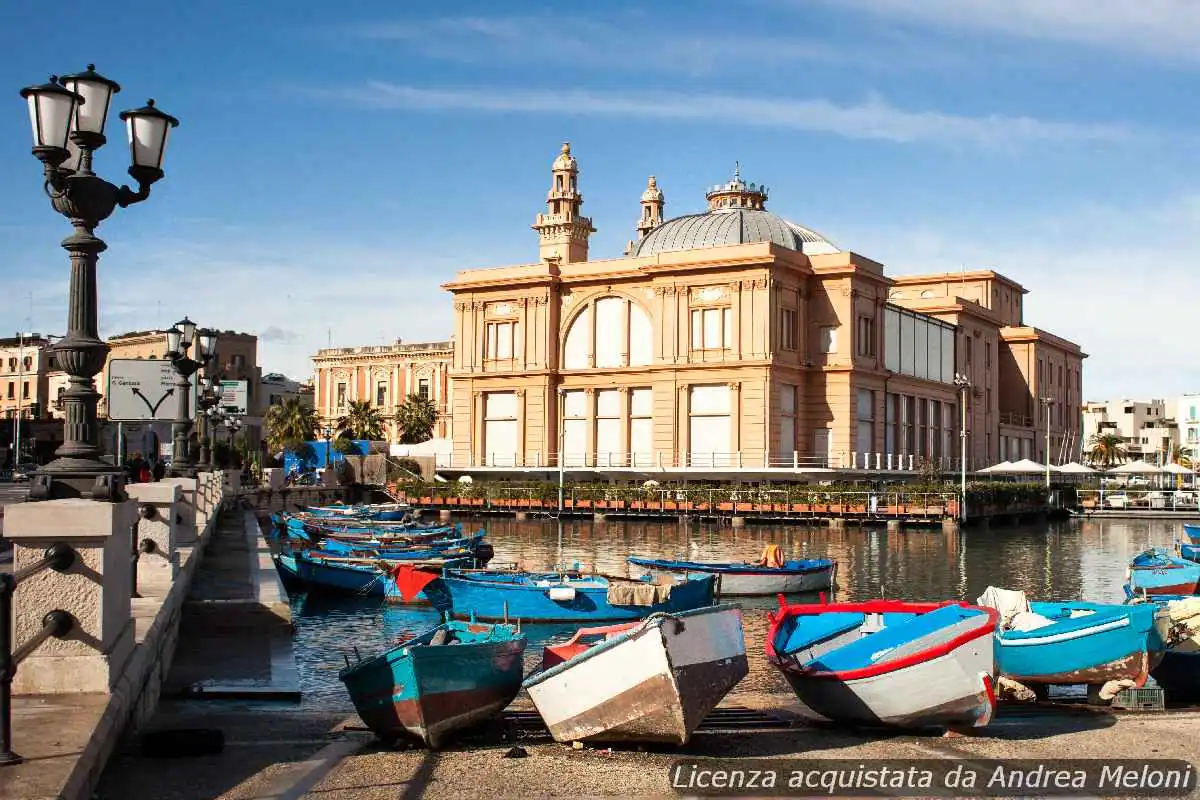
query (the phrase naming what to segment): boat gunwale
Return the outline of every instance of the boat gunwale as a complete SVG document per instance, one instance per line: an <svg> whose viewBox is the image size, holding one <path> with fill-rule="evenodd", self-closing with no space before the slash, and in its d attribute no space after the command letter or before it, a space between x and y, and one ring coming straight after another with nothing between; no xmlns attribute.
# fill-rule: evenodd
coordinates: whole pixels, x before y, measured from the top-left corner
<svg viewBox="0 0 1200 800"><path fill-rule="evenodd" d="M798 563L819 564L815 566L796 568L760 566L745 562L702 562L647 558L634 556L629 556L625 561L636 566L653 568L671 572L754 575L812 575L837 569L837 561L833 559L806 559Z"/></svg>
<svg viewBox="0 0 1200 800"><path fill-rule="evenodd" d="M903 670L950 655L954 651L974 640L988 636L994 637L999 625L999 612L988 607L973 605L963 601L950 601L939 603L916 603L888 600L873 600L860 602L806 605L785 605L768 615L769 625L765 646L768 661L783 671L792 673L799 677L827 680L856 681ZM896 659L847 670L824 670L800 665L794 660L788 661L786 656L780 656L774 645L782 620L797 616L813 616L824 612L893 613L908 613L925 614L948 606L956 606L981 612L987 619L987 623L962 633L944 642L938 643Z"/></svg>
<svg viewBox="0 0 1200 800"><path fill-rule="evenodd" d="M339 669L338 676L340 680L367 666L382 661L390 665L406 660L415 660L419 658L413 651L421 651L439 647L447 647L451 645L431 645L430 642L439 630L461 629L470 625L488 626L491 630L488 639L474 642L461 642L454 646L459 648L470 647L493 646L520 642L523 653L528 641L526 635L513 624L498 622L475 622L453 619L441 622L410 639L395 644L372 656L358 660L353 664ZM499 628L510 628L509 635L496 639L489 638Z"/></svg>

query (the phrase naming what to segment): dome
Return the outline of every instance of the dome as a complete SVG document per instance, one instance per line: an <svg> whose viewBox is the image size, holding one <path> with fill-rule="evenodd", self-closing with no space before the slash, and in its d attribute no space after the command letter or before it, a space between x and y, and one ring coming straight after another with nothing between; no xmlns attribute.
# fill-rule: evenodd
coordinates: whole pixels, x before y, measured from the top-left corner
<svg viewBox="0 0 1200 800"><path fill-rule="evenodd" d="M569 142L563 142L561 151L553 163L552 170L556 171L563 170L577 170L577 163L575 159L571 154Z"/></svg>
<svg viewBox="0 0 1200 800"><path fill-rule="evenodd" d="M836 253L840 250L819 233L789 221L769 211L746 208L723 208L705 213L682 216L665 221L636 243L631 256L645 256L657 253L714 247L724 245L769 242L809 255Z"/></svg>

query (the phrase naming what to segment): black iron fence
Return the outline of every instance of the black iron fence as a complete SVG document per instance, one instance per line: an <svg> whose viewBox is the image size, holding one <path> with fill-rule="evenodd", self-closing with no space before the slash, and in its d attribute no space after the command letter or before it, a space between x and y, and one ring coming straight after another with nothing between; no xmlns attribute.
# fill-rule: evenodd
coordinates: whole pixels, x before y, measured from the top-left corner
<svg viewBox="0 0 1200 800"><path fill-rule="evenodd" d="M39 561L11 573L0 573L0 767L21 763L23 759L12 750L12 685L18 665L50 637L64 639L75 628L76 620L70 613L62 610L49 611L43 618L41 630L20 647L13 651L13 596L16 588L24 581L48 569L64 573L76 563L78 555L70 545L60 542L50 546Z"/></svg>

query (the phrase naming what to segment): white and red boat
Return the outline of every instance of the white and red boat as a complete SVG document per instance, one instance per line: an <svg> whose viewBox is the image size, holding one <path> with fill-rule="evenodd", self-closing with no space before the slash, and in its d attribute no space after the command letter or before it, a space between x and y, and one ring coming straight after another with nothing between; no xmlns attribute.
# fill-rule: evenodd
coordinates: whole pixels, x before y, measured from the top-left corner
<svg viewBox="0 0 1200 800"><path fill-rule="evenodd" d="M523 683L555 741L651 742L684 745L707 715L748 672L740 609L730 605L717 605L679 613L656 613L640 622L581 629L567 642L545 648L541 669Z"/></svg>
<svg viewBox="0 0 1200 800"><path fill-rule="evenodd" d="M936 727L959 728L987 726L995 710L994 677L996 673L994 637L999 618L996 610L960 603L915 603L885 600L851 603L787 605L781 596L779 609L770 614L766 650L767 659L784 674L802 703L829 720L857 724L880 724L910 728Z"/></svg>

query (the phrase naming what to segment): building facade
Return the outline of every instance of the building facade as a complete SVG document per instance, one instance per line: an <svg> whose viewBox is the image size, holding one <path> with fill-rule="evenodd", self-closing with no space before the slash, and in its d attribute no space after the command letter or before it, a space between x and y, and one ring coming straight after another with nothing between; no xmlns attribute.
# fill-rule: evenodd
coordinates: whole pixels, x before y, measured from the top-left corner
<svg viewBox="0 0 1200 800"><path fill-rule="evenodd" d="M1199 403L1195 395L1181 397L1177 402L1160 399L1141 401L1126 399L1106 401L1089 401L1083 407L1083 430L1086 443L1097 437L1112 435L1120 437L1126 457L1135 460L1145 460L1158 463L1167 463L1175 457L1181 445L1187 446L1187 431L1200 427L1200 420L1193 425L1180 424L1176 413L1190 414Z"/></svg>
<svg viewBox="0 0 1200 800"><path fill-rule="evenodd" d="M283 405L285 401L292 399L300 400L303 404L312 406L313 394L311 386L288 378L280 373L269 373L261 376L258 394L262 405L263 417L271 406Z"/></svg>
<svg viewBox="0 0 1200 800"><path fill-rule="evenodd" d="M388 425L388 437L393 444L400 440L400 432L393 418L410 393L434 402L440 415L434 431L434 439L450 439L453 429L453 421L449 413L452 403L452 390L449 374L455 346L453 341L406 343L396 340L393 344L387 345L321 349L313 358L313 405L323 423L333 424L347 413L349 401L367 401L382 414Z"/></svg>
<svg viewBox="0 0 1200 800"><path fill-rule="evenodd" d="M540 258L535 264L463 271L443 287L453 295L455 320L450 386L455 445L449 466L550 466L562 462L564 466L663 467L775 467L908 468L926 459L949 467L958 460L961 399L965 394L970 466L979 468L999 460L1000 448L1031 448L1040 428L1029 410L1044 389L1019 368L1003 369L1017 345L1029 344L1046 363L1052 351L1077 374L1085 357L1076 345L1025 325L1020 314L1022 287L994 272L971 273L972 292L943 275L891 279L879 262L836 246L820 234L767 211L768 188L743 181L740 175L707 191L707 211L664 220L665 196L653 177L642 196L637 235L622 258L589 260L588 244L593 220L582 216L577 161L566 144L552 165L546 212L535 216ZM1050 431L1069 439L1070 411ZM955 384L957 374L968 376L968 390ZM1064 371L1062 404L1070 403Z"/></svg>

